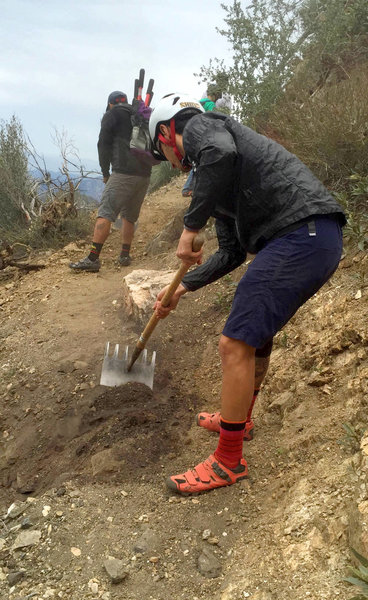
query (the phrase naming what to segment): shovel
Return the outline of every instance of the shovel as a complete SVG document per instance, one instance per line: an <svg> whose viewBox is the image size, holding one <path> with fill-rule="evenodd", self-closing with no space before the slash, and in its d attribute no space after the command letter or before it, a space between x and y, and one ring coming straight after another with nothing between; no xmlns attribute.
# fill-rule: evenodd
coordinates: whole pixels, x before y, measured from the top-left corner
<svg viewBox="0 0 368 600"><path fill-rule="evenodd" d="M101 385L112 387L123 385L129 382L137 382L145 384L152 389L153 387L154 371L157 352L153 351L151 361L148 360L147 351L144 347L160 319L157 316L154 312L138 340L131 357L129 357L129 346L126 346L123 356L119 356L119 344L116 344L111 354L109 341L106 345L100 381ZM161 301L162 306L168 306L172 297L184 276L190 267L186 264L182 263ZM202 236L196 236L193 241L193 251L198 252L202 247L204 240Z"/></svg>

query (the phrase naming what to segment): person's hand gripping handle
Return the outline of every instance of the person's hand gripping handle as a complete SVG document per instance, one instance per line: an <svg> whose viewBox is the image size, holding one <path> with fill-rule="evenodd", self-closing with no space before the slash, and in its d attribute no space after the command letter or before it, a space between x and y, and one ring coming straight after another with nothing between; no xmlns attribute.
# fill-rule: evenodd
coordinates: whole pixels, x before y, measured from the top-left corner
<svg viewBox="0 0 368 600"><path fill-rule="evenodd" d="M137 359L142 351L161 317L159 317L155 310L149 321L139 338L127 370L130 371L134 363ZM161 300L161 305L166 308L170 303L172 297L181 282L182 279L190 267L190 264L182 262L182 264L176 273L171 283L167 288ZM193 239L192 246L193 252L199 252L203 246L204 240L203 236L198 235Z"/></svg>

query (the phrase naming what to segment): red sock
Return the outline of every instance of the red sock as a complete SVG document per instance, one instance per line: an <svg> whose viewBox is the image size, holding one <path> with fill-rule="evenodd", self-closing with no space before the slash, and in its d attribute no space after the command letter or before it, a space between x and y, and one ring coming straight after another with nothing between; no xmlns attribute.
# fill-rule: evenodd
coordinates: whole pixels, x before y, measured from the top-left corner
<svg viewBox="0 0 368 600"><path fill-rule="evenodd" d="M240 460L242 457L243 441L245 425L245 421L237 422L226 421L221 418L220 425L220 434L217 448L214 454L216 458L226 466L230 468L234 468L238 465Z"/></svg>
<svg viewBox="0 0 368 600"><path fill-rule="evenodd" d="M255 388L251 404L249 408L246 420L246 422L249 422L251 419L252 411L258 394L260 390Z"/></svg>

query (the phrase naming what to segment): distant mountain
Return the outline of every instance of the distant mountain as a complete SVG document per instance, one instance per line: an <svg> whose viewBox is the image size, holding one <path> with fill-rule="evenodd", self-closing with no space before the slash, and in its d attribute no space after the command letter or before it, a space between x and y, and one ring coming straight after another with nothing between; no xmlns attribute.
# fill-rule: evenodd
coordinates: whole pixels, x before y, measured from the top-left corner
<svg viewBox="0 0 368 600"><path fill-rule="evenodd" d="M88 196L92 198L99 203L101 200L101 198L104 187L102 176L92 176L84 178L80 184L78 189L81 194ZM65 176L58 171L49 171L51 181L62 183L66 181ZM40 171L34 169L29 172L33 178L38 179L41 177ZM79 180L78 176L71 173L71 177L75 180ZM46 185L41 185L41 190L46 189Z"/></svg>
<svg viewBox="0 0 368 600"><path fill-rule="evenodd" d="M79 187L80 194L85 194L93 198L100 203L104 187L102 176L99 177L90 177L83 179Z"/></svg>

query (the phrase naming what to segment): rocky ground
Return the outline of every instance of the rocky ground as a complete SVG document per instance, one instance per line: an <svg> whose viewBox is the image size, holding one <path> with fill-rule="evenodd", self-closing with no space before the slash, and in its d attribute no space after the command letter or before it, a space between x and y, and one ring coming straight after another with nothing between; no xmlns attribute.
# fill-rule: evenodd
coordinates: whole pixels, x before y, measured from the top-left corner
<svg viewBox="0 0 368 600"><path fill-rule="evenodd" d="M183 298L175 314L159 324L147 346L158 351L153 391L135 382L119 388L103 388L99 383L105 341L134 345L142 324L129 316L122 297L122 278L136 269L176 270L175 241L179 234L185 200L180 196L181 179L147 198L136 235L133 264L126 270L115 263L119 250L119 233L114 230L104 250L102 270L97 274L71 273L67 263L84 256L90 244L82 239L58 252L48 252L31 258L45 264L45 268L22 276L14 266L0 271L0 376L1 425L0 430L0 595L11 600L58 598L73 600L91 598L137 600L207 599L212 600L293 600L348 599L355 594L342 580L351 561L350 545L368 555L368 460L367 409L368 400L367 255L348 249L334 278L303 307L276 339L270 371L255 408L256 438L244 446L250 472L250 480L197 497L180 498L165 491L165 476L193 466L215 449L216 436L195 426L195 413L200 409L217 409L221 379L217 344L242 267L219 282ZM206 253L212 252L217 244L207 231Z"/></svg>

